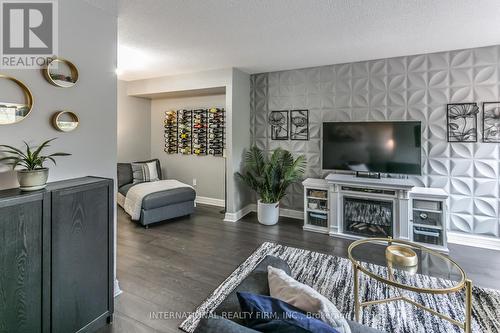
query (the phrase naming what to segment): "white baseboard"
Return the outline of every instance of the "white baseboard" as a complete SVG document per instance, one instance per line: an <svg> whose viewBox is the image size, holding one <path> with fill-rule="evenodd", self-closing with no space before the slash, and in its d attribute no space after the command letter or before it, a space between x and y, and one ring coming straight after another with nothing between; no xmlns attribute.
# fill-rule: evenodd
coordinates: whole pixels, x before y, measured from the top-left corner
<svg viewBox="0 0 500 333"><path fill-rule="evenodd" d="M257 212L257 204L249 204L239 211L235 213L226 213L224 221L231 222L235 222L239 220L246 215L252 212ZM290 209L286 209L280 208L280 216L285 217L297 219L303 219L304 215L303 211L299 211Z"/></svg>
<svg viewBox="0 0 500 333"><path fill-rule="evenodd" d="M256 204L249 204L240 210L235 213L226 213L225 216L224 221L227 222L236 222L242 218L246 215L256 210L255 208Z"/></svg>
<svg viewBox="0 0 500 333"><path fill-rule="evenodd" d="M496 250L500 250L500 239L476 235L454 232L447 232L448 239L448 243L450 243L462 245L482 248Z"/></svg>
<svg viewBox="0 0 500 333"><path fill-rule="evenodd" d="M123 290L121 290L119 286L119 282L116 278L114 281L114 297L116 297L120 295L122 292L123 294Z"/></svg>
<svg viewBox="0 0 500 333"><path fill-rule="evenodd" d="M280 208L280 216L285 217L304 220L304 211L302 210L299 211L297 210L288 209Z"/></svg>
<svg viewBox="0 0 500 333"><path fill-rule="evenodd" d="M211 198L209 197L197 196L195 200L195 203L198 204L203 204L220 207L225 207L225 200L221 199Z"/></svg>

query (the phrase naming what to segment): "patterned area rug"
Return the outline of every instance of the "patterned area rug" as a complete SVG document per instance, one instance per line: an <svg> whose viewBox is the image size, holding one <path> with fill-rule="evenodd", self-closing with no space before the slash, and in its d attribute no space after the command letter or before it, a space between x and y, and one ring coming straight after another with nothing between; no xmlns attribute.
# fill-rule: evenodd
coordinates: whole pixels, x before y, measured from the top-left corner
<svg viewBox="0 0 500 333"><path fill-rule="evenodd" d="M353 272L351 262L347 259L296 248L289 247L271 243L264 243L221 284L179 327L185 332L192 333L197 326L200 318L214 310L227 296L258 264L266 255L273 255L282 258L290 265L293 277L299 281L312 287L331 300L348 319L354 319L353 302ZM362 324L387 332L413 333L428 332L443 333L463 331L450 323L405 302L398 301L384 304L374 305L362 309ZM473 292L473 332L495 333L500 331L500 291L474 287ZM464 292L446 295L434 295L406 292L403 294L418 302L460 321L464 321ZM386 286L360 273L360 294L363 301L377 299L390 296L395 296L394 289ZM415 283L429 283L429 277L422 275L414 275ZM450 285L448 280L431 279L433 284L444 286Z"/></svg>

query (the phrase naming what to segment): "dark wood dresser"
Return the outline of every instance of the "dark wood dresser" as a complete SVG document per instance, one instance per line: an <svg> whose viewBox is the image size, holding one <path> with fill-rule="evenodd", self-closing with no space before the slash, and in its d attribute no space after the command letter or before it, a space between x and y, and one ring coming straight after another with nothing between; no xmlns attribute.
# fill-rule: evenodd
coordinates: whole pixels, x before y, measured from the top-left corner
<svg viewBox="0 0 500 333"><path fill-rule="evenodd" d="M86 177L51 183L43 190L32 192L22 192L18 189L0 191L0 332L18 333L51 332L65 333L76 332L92 332L111 321L113 312L114 218L113 196L114 190L112 179Z"/></svg>

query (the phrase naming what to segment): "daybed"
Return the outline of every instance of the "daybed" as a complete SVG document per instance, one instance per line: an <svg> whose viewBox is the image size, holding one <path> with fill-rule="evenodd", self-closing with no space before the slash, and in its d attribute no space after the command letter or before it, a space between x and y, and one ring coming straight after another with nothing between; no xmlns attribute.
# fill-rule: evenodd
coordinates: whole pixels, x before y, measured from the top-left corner
<svg viewBox="0 0 500 333"><path fill-rule="evenodd" d="M132 168L132 163L118 163L118 190L117 201L119 205L127 211L133 220L137 220L145 227L153 223L191 214L194 212L196 192L192 187L174 180L162 180L161 166L158 159L134 163L155 163L159 181L146 183L144 182L134 183L134 178ZM130 212L130 197L134 194L135 199L141 201L137 203L137 212ZM141 190L140 195L136 195L139 189Z"/></svg>

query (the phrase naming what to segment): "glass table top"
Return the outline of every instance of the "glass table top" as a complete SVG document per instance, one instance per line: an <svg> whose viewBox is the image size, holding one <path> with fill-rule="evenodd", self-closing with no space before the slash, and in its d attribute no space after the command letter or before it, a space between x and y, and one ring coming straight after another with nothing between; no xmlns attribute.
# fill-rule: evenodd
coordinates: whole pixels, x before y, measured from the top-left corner
<svg viewBox="0 0 500 333"><path fill-rule="evenodd" d="M405 289L421 292L436 293L445 293L460 289L464 286L466 276L461 267L448 257L435 251L414 243L392 239L375 238L371 239L365 239L354 242L349 248L349 257L353 263L357 264L360 270L371 277L388 284ZM386 248L390 245L397 245L411 248L417 254L418 262L415 266L402 266L394 263L386 258Z"/></svg>

